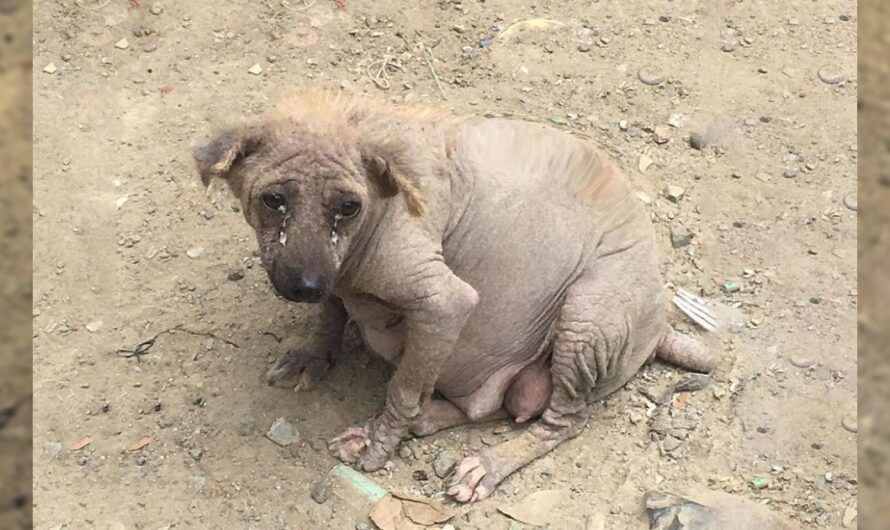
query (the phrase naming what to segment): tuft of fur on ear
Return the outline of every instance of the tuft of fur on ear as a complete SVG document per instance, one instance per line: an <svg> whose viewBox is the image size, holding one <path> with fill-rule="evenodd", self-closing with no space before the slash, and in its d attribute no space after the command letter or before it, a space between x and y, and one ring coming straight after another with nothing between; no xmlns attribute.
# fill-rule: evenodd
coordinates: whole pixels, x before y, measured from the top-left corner
<svg viewBox="0 0 890 530"><path fill-rule="evenodd" d="M401 191L409 214L415 217L424 216L428 211L419 189L410 178L387 162L384 158L377 156L365 157L365 165L369 175L376 184L380 195L385 198L392 197Z"/></svg>
<svg viewBox="0 0 890 530"><path fill-rule="evenodd" d="M265 132L260 126L228 130L218 134L208 142L194 149L193 154L203 185L209 189L216 179L222 179L227 181L236 196L240 196L240 182L234 182L229 178L232 173L243 160L258 150L265 140Z"/></svg>

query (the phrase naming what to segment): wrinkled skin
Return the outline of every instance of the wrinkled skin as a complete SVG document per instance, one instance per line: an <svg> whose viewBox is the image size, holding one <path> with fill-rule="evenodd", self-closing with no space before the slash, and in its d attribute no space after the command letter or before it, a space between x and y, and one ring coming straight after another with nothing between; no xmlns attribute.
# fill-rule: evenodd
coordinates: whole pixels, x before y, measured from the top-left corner
<svg viewBox="0 0 890 530"><path fill-rule="evenodd" d="M314 349L292 353L269 374L272 383L298 376L304 385L322 374L341 338L346 315L356 322L368 347L397 366L380 415L332 440L331 449L340 459L370 471L380 468L408 434L424 435L461 424L510 415L519 422L534 421L519 437L467 458L456 468L448 493L461 503L486 498L506 476L579 433L587 421L586 403L614 392L656 355L691 369L709 371L713 366L698 343L668 327L654 248L654 232L645 210L634 199L621 172L594 147L551 128L517 121L454 118L433 111L310 93L286 100L279 113L260 124L221 133L194 153L204 184L223 178L242 203L247 222L255 229L263 263L277 292L292 301L323 303L328 331Z"/></svg>

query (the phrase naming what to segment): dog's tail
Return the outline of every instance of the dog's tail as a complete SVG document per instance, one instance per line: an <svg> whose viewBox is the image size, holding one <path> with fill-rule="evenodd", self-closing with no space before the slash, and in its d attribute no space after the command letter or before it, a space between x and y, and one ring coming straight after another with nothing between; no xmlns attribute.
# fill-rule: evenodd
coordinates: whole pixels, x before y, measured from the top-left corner
<svg viewBox="0 0 890 530"><path fill-rule="evenodd" d="M703 373L711 373L716 367L717 361L700 341L688 335L678 332L668 325L667 330L656 348L656 356L665 361L691 371Z"/></svg>

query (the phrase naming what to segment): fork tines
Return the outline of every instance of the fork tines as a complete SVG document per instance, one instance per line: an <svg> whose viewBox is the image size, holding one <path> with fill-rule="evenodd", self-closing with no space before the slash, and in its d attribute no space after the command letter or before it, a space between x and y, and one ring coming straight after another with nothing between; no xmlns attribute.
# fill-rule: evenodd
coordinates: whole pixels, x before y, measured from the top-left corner
<svg viewBox="0 0 890 530"><path fill-rule="evenodd" d="M677 289L672 302L685 314L704 329L710 332L714 332L718 330L720 326L719 320L708 307L708 303L703 299L688 292L682 289Z"/></svg>

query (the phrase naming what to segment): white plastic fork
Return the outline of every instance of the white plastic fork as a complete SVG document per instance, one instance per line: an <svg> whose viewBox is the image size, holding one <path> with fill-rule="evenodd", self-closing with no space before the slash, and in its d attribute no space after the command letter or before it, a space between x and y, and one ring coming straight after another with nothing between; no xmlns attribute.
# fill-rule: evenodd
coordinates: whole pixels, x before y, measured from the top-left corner
<svg viewBox="0 0 890 530"><path fill-rule="evenodd" d="M725 320L720 316L726 316L727 310L722 306L716 306L701 298L683 289L678 288L672 301L680 310L692 320L707 331L712 333L720 331L724 328L726 324Z"/></svg>

